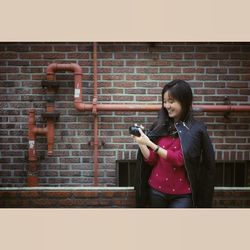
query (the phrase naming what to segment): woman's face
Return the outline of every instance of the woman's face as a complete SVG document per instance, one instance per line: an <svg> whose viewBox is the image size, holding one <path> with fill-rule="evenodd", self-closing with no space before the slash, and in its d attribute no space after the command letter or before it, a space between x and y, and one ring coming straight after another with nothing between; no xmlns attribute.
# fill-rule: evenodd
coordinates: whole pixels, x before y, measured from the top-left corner
<svg viewBox="0 0 250 250"><path fill-rule="evenodd" d="M174 119L175 122L179 121L181 117L182 108L180 102L175 99L170 95L169 96L169 91L168 91L164 93L164 99L163 101L164 107L167 111L169 115L169 117Z"/></svg>

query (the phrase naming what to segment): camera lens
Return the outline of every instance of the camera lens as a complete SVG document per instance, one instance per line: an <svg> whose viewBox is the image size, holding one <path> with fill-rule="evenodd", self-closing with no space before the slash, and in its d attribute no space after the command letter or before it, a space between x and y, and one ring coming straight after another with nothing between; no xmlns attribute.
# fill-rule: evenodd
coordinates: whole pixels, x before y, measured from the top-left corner
<svg viewBox="0 0 250 250"><path fill-rule="evenodd" d="M135 136L140 137L139 127L137 126L130 126L129 129L129 133Z"/></svg>

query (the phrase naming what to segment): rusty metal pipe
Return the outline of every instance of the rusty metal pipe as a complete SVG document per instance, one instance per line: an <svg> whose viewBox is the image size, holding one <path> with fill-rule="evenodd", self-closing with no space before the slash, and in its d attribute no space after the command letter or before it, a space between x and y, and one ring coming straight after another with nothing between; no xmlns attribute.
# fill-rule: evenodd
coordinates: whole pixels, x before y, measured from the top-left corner
<svg viewBox="0 0 250 250"><path fill-rule="evenodd" d="M39 135L44 135L47 137L48 147L48 156L51 156L53 154L54 136L54 126L55 122L53 118L54 117L48 117L47 122L47 127L42 128L36 127L35 116L35 111L36 110L32 109L29 111L28 130L29 143L28 160L28 169L27 182L30 187L38 186L37 167L38 169L37 162L38 158L37 156L35 144L36 136ZM47 102L46 113L50 113L50 114L54 112L54 104L49 102ZM46 92L53 94L56 92L53 88L49 88Z"/></svg>
<svg viewBox="0 0 250 250"><path fill-rule="evenodd" d="M56 73L54 72L61 71L74 71L74 74L77 75L82 75L82 69L79 64L73 63L68 64L64 64L52 63L53 64L49 64L47 68L46 73L48 75L53 75Z"/></svg>
<svg viewBox="0 0 250 250"><path fill-rule="evenodd" d="M33 133L37 135L37 134L42 135L43 135L47 136L48 130L48 128L46 127L43 128L33 127Z"/></svg>
<svg viewBox="0 0 250 250"><path fill-rule="evenodd" d="M37 156L36 152L35 145L36 134L34 130L35 126L35 111L36 110L32 109L29 111L28 128L29 145L28 156L28 161L27 180L27 184L29 187L33 187L38 185L38 179L35 173L36 173L37 169Z"/></svg>
<svg viewBox="0 0 250 250"><path fill-rule="evenodd" d="M193 105L193 110L199 112L249 112L250 110L250 105L237 105L239 106L233 105Z"/></svg>
<svg viewBox="0 0 250 250"><path fill-rule="evenodd" d="M31 161L36 161L37 159L35 148L35 146L36 132L34 131L35 125L35 110L33 109L32 108L29 112L28 129L29 147L28 156L28 160Z"/></svg>
<svg viewBox="0 0 250 250"><path fill-rule="evenodd" d="M47 123L47 129L48 127L47 131L48 131L47 135L48 151L48 156L52 156L53 154L54 138L54 121L52 120L48 120Z"/></svg>
<svg viewBox="0 0 250 250"><path fill-rule="evenodd" d="M48 66L47 71L47 80L55 80L55 73L58 71L73 71L75 76L74 79L75 90L74 93L74 105L77 110L82 111L92 111L94 106L94 112L103 111L129 111L134 112L139 111L148 112L152 112L156 111L160 109L161 105L154 104L150 105L130 104L97 104L97 63L96 48L93 54L94 60L94 96L93 100L96 100L96 104L87 104L82 102L82 71L79 65L74 63L68 64L59 64L53 63ZM239 106L231 105L193 105L193 110L200 112L250 112L250 105L237 105Z"/></svg>
<svg viewBox="0 0 250 250"><path fill-rule="evenodd" d="M98 162L98 157L99 159L98 152L99 141L98 130L98 116L96 115L94 115L94 136L93 149L93 153L94 169L94 186L98 186L98 169L99 171Z"/></svg>
<svg viewBox="0 0 250 250"><path fill-rule="evenodd" d="M54 133L55 121L52 119L47 119L47 134L48 152L48 156L52 156L53 155L54 137ZM55 110L54 103L47 103L47 106L46 111L49 113L53 113ZM48 93L54 93L54 90L52 89L47 89Z"/></svg>
<svg viewBox="0 0 250 250"><path fill-rule="evenodd" d="M116 104L112 103L114 104L97 104L96 107L97 111L114 111L141 112L153 112L158 111L161 107L161 105L154 104L150 105L128 104ZM193 111L198 112L249 112L250 110L250 106L248 105L241 105L235 106L237 105L193 105ZM93 110L93 104L89 104L79 103L75 107L80 111L89 111Z"/></svg>
<svg viewBox="0 0 250 250"><path fill-rule="evenodd" d="M55 81L55 72L60 71L70 71L74 73L74 101L77 103L82 103L82 69L79 65L75 63L65 64L51 63L53 64L48 65L46 72L47 76L47 80L53 81L54 79Z"/></svg>
<svg viewBox="0 0 250 250"><path fill-rule="evenodd" d="M94 141L93 145L94 169L94 186L98 186L98 168L99 170L98 163L98 147L99 143L98 130L98 117L97 98L97 44L95 41L93 44L93 62L94 80L94 90L93 103L93 107L92 112L94 116Z"/></svg>

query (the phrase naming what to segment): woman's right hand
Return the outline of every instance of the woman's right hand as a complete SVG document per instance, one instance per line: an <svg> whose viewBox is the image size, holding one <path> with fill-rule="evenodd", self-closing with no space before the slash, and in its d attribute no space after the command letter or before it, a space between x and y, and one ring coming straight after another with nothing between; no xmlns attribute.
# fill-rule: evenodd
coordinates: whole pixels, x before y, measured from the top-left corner
<svg viewBox="0 0 250 250"><path fill-rule="evenodd" d="M147 135L143 132L141 128L138 129L140 133L140 137L134 136L133 137L135 142L136 142L141 145L144 145L149 146L151 142Z"/></svg>

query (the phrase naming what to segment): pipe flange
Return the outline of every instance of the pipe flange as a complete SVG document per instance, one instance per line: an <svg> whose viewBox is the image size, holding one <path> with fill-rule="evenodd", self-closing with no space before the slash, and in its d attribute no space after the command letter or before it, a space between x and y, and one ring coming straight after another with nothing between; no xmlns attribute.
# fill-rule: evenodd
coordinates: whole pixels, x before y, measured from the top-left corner
<svg viewBox="0 0 250 250"><path fill-rule="evenodd" d="M106 144L104 140L100 140L102 141L99 141L98 146L98 148L100 148L104 146ZM92 141L88 141L88 146L92 146L93 147L94 146L94 142Z"/></svg>

